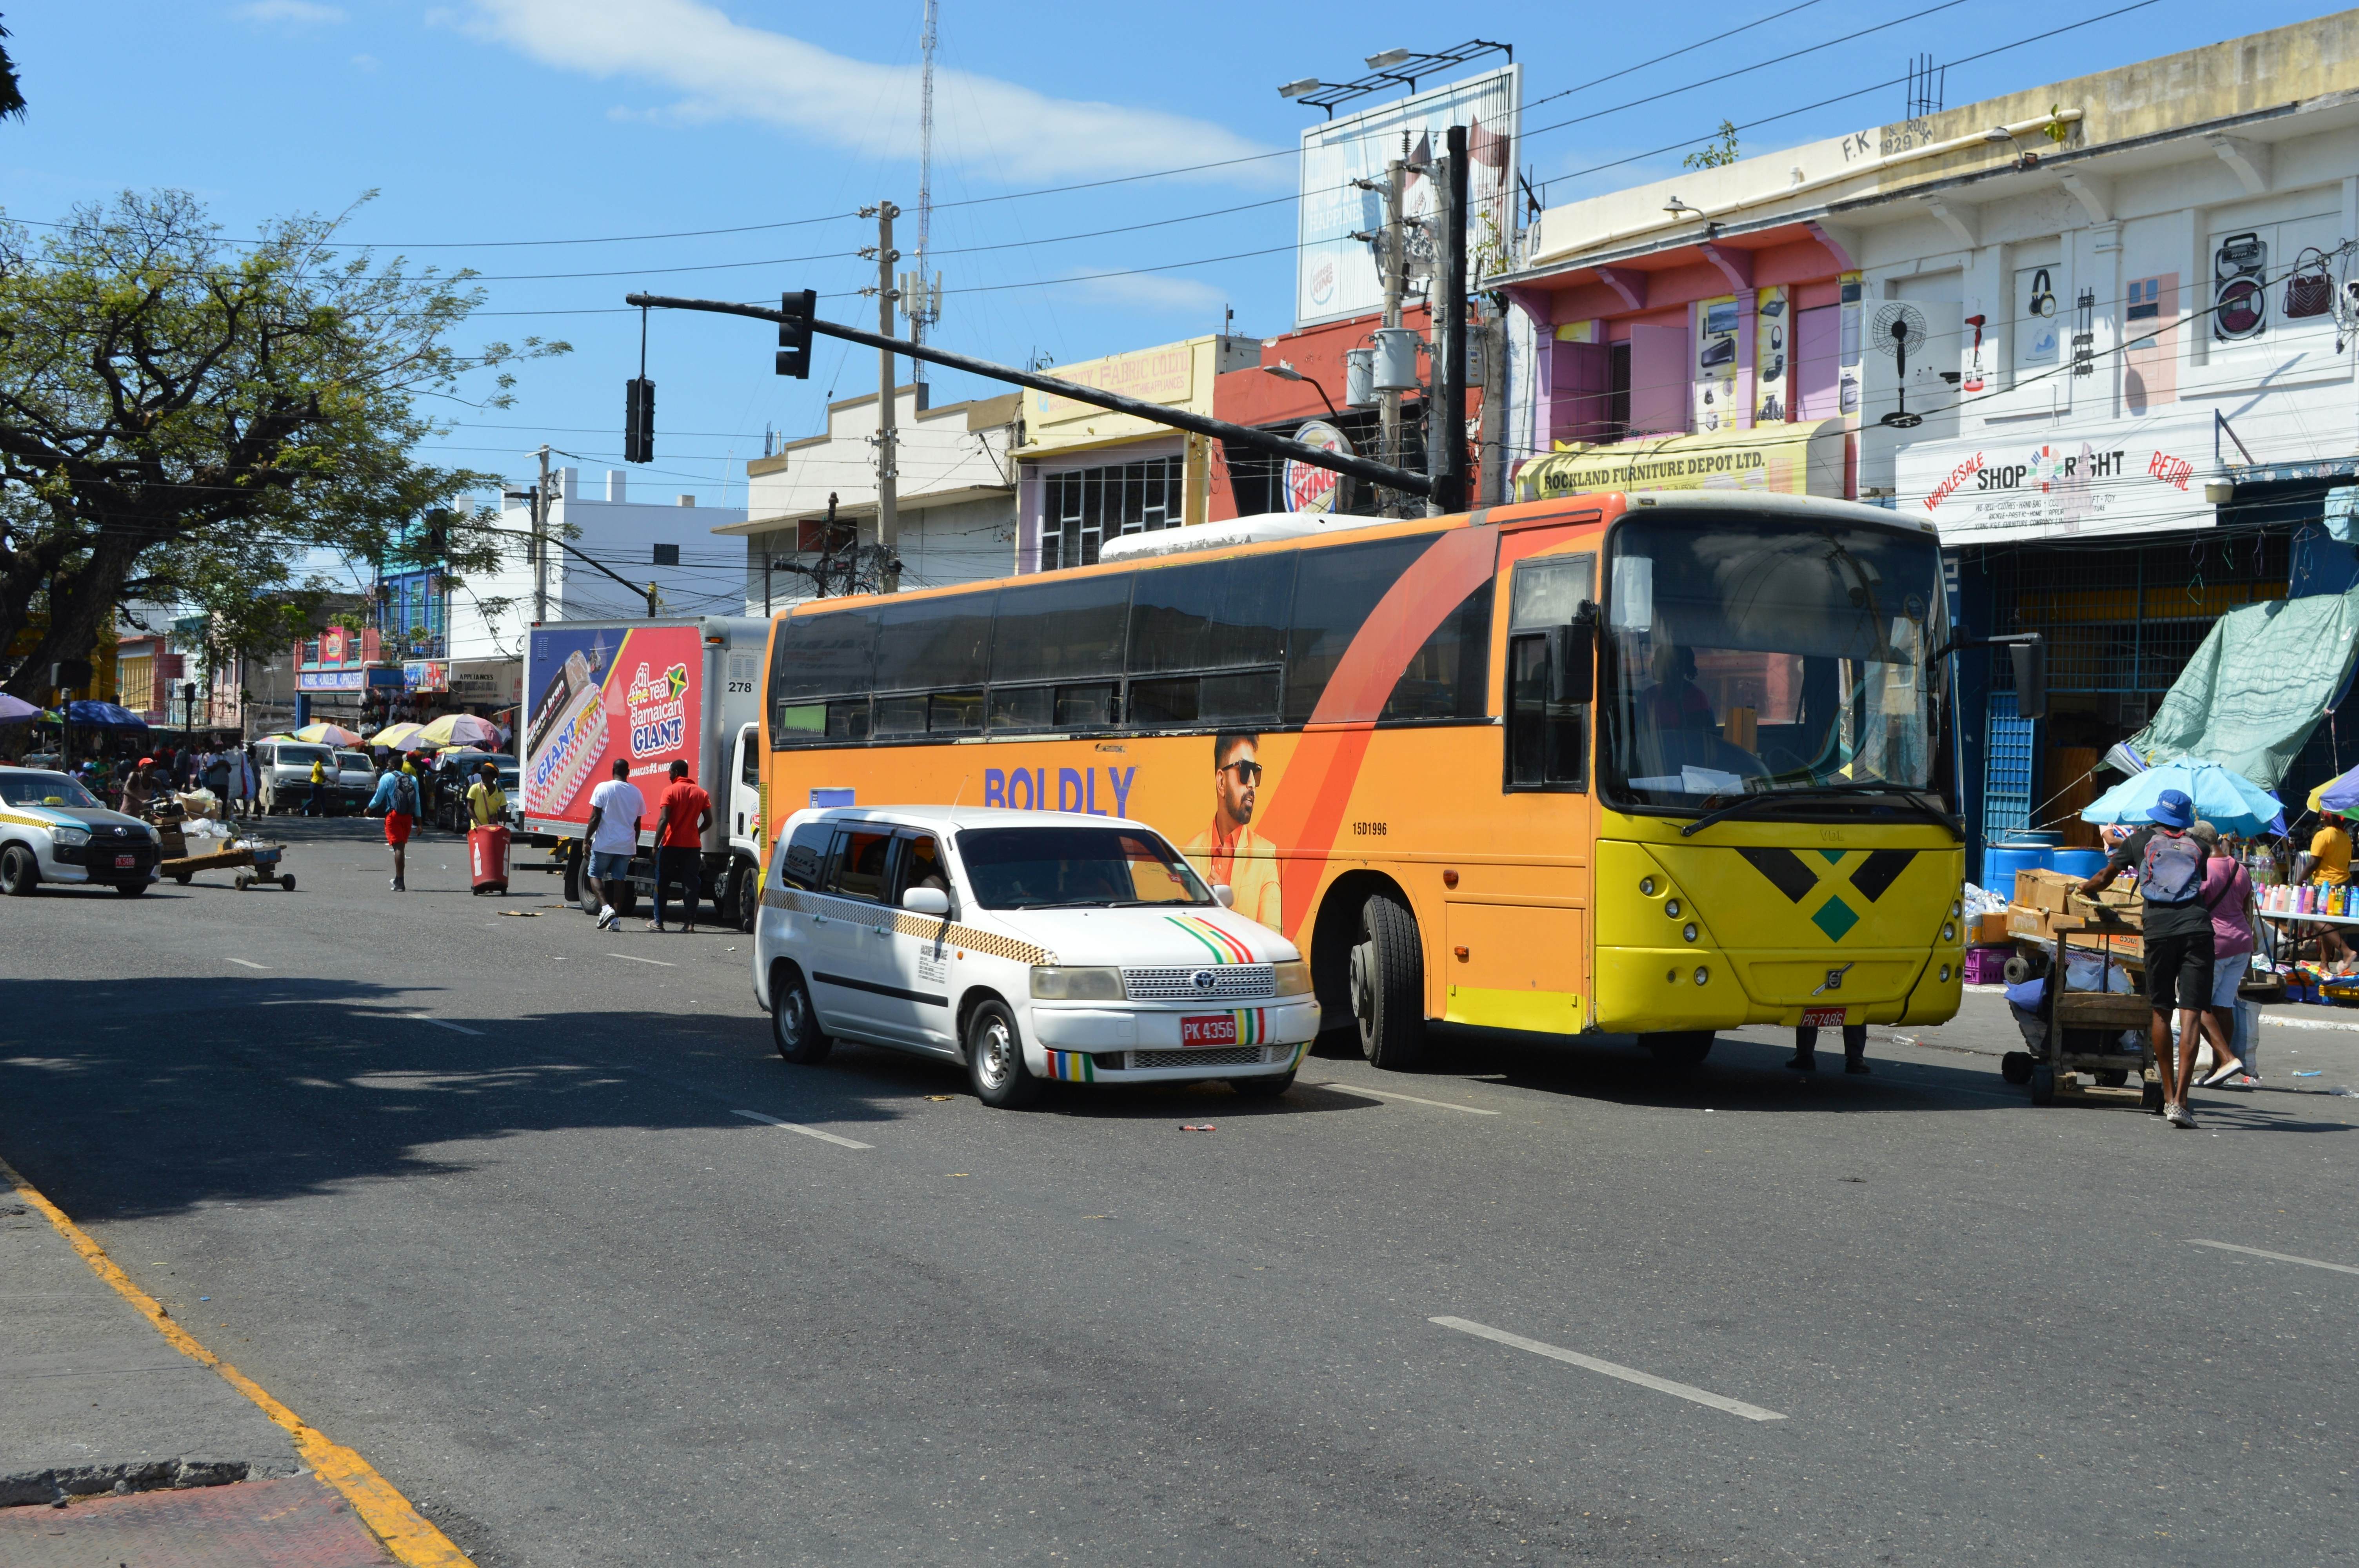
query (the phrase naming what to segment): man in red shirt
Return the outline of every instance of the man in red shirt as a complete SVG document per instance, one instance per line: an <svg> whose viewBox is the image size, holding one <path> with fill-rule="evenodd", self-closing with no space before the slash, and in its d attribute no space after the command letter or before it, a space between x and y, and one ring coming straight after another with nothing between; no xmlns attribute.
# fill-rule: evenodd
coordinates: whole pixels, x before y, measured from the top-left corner
<svg viewBox="0 0 2359 1568"><path fill-rule="evenodd" d="M658 801L658 825L656 840L657 868L654 916L647 928L651 932L663 932L667 886L678 881L684 904L681 932L692 934L701 878L701 837L712 819L710 795L690 781L689 764L683 760L674 760L669 767L669 784Z"/></svg>

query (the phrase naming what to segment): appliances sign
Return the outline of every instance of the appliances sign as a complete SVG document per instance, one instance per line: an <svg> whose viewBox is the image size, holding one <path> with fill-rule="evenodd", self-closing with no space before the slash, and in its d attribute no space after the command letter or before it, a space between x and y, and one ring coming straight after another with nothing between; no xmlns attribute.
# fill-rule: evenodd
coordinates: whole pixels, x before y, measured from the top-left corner
<svg viewBox="0 0 2359 1568"><path fill-rule="evenodd" d="M2203 499L2201 474L2211 467L2210 422L2183 415L2065 429L1985 432L1979 439L1919 442L1900 449L1897 461L1899 514L1935 523L1944 546L2051 537L2098 535L2154 529L2209 527L2216 521L2215 509Z"/></svg>

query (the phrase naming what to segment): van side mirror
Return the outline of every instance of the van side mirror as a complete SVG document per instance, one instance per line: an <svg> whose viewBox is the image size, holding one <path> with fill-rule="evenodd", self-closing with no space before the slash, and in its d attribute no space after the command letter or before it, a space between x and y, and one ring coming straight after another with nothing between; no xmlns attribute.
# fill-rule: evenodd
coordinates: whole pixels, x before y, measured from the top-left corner
<svg viewBox="0 0 2359 1568"><path fill-rule="evenodd" d="M1234 889L1228 884L1215 884L1212 890L1215 902L1224 908L1233 908L1234 903Z"/></svg>
<svg viewBox="0 0 2359 1568"><path fill-rule="evenodd" d="M946 916L951 909L948 893L941 889L929 887L913 887L905 891L902 899L902 908L915 914L937 916Z"/></svg>
<svg viewBox="0 0 2359 1568"><path fill-rule="evenodd" d="M1571 623L1548 631L1549 702L1553 705L1587 703L1593 689L1597 628L1596 606L1584 600Z"/></svg>
<svg viewBox="0 0 2359 1568"><path fill-rule="evenodd" d="M2047 677L2044 639L2034 633L2010 647L2017 701L2017 714L2019 718L2033 719L2045 717L2047 697Z"/></svg>

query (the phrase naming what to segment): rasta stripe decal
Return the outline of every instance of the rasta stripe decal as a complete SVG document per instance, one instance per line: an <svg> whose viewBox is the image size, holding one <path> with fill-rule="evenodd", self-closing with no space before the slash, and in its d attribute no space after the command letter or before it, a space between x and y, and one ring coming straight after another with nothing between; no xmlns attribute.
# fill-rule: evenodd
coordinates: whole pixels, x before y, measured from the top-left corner
<svg viewBox="0 0 2359 1568"><path fill-rule="evenodd" d="M1243 943L1210 922L1192 916L1166 916L1168 920L1205 946L1217 964L1251 963L1256 961L1252 953Z"/></svg>
<svg viewBox="0 0 2359 1568"><path fill-rule="evenodd" d="M1095 1074L1093 1058L1086 1053L1052 1051L1048 1052L1049 1076L1053 1080L1070 1082L1093 1082Z"/></svg>

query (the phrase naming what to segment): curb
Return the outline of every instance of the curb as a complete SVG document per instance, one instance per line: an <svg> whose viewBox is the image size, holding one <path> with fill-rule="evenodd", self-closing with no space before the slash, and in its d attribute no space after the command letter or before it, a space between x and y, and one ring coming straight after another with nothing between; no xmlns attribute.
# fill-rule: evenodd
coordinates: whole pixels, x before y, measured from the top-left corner
<svg viewBox="0 0 2359 1568"><path fill-rule="evenodd" d="M177 1350L214 1371L291 1435L296 1451L320 1478L345 1498L364 1524L404 1568L475 1568L474 1563L355 1452L337 1444L309 1425L269 1393L203 1346L171 1318L168 1310L134 1282L91 1237L28 1182L4 1158L0 1158L0 1175L68 1241L96 1274L139 1311Z"/></svg>

